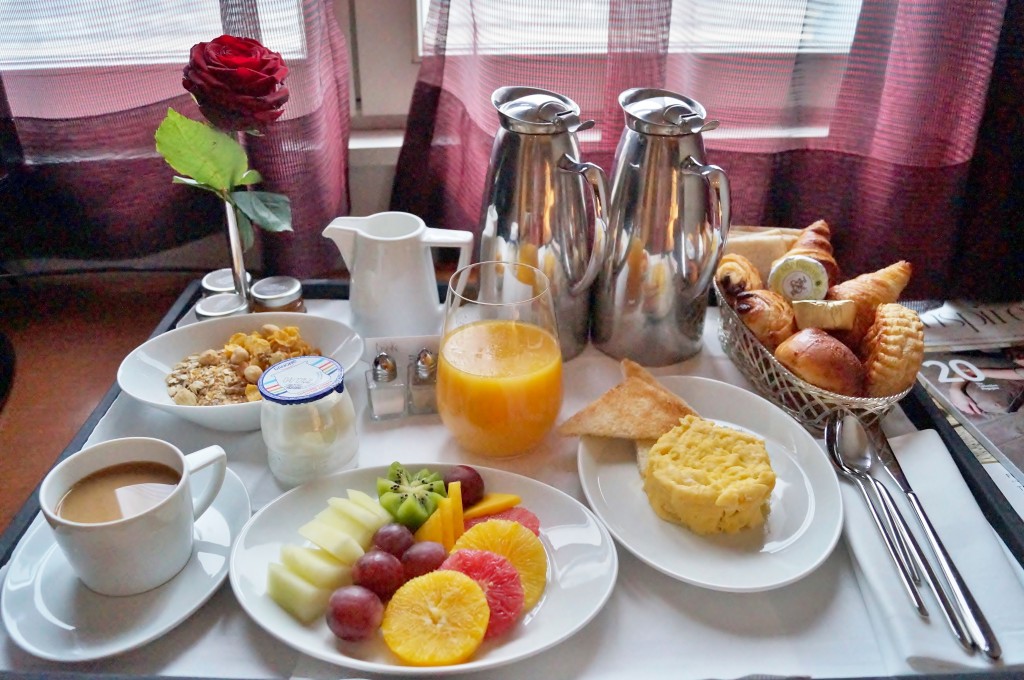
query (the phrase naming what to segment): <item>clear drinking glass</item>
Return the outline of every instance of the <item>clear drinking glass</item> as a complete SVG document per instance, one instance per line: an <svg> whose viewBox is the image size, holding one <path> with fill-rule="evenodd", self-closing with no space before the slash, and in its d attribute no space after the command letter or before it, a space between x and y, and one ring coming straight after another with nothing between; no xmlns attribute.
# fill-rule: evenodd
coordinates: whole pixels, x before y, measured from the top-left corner
<svg viewBox="0 0 1024 680"><path fill-rule="evenodd" d="M482 262L460 269L451 278L447 295L437 369L437 396L439 416L463 448L482 455L500 458L524 453L542 441L556 421L562 402L562 361L548 277L532 266L506 262Z"/></svg>

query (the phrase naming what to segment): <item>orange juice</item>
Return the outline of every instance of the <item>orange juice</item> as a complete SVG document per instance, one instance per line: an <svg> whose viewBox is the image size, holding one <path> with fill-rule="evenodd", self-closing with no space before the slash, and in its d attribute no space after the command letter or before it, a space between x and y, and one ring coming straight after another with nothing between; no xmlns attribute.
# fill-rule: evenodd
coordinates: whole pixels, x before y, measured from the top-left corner
<svg viewBox="0 0 1024 680"><path fill-rule="evenodd" d="M539 443L554 424L560 409L562 398L562 366L560 350L555 336L536 325L511 321L480 321L456 328L443 340L437 370L437 390L438 410L443 421L460 444L473 452L493 456L506 456L523 452Z"/></svg>

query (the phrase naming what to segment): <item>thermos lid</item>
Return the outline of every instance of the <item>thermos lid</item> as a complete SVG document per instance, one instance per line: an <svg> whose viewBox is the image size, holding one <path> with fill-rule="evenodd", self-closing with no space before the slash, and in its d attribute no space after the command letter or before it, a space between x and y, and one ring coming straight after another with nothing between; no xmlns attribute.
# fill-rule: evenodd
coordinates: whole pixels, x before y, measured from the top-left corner
<svg viewBox="0 0 1024 680"><path fill-rule="evenodd" d="M619 102L624 112L626 125L639 133L667 136L677 136L695 134L717 128L720 123L716 120L707 120L707 113L703 106L695 100L667 90L652 88L634 88L620 93Z"/></svg>
<svg viewBox="0 0 1024 680"><path fill-rule="evenodd" d="M595 121L581 121L579 117L580 109L574 101L563 95L539 88L523 86L509 86L497 89L492 94L492 103L498 112L502 127L512 131L527 134L555 134L563 132L574 132L592 127Z"/></svg>

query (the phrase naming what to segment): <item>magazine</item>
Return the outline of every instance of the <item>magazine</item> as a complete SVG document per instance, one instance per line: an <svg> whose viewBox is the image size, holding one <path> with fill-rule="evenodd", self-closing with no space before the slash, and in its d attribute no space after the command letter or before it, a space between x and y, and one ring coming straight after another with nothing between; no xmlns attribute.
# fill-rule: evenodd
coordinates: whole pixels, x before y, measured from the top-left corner
<svg viewBox="0 0 1024 680"><path fill-rule="evenodd" d="M1024 484L1024 342L1009 347L932 353L927 354L919 373L919 379L933 397L994 457L1022 484Z"/></svg>
<svg viewBox="0 0 1024 680"><path fill-rule="evenodd" d="M1024 302L998 303L976 303L961 301L948 301L939 307L922 312L920 317L925 327L925 352L952 352L970 349L999 348L1024 343Z"/></svg>

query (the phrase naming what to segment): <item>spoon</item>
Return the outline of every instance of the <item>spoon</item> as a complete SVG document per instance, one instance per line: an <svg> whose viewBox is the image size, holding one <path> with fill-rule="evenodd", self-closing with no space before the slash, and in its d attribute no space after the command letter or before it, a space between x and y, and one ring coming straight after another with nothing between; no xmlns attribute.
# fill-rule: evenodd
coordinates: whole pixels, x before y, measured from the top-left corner
<svg viewBox="0 0 1024 680"><path fill-rule="evenodd" d="M975 647L971 637L958 615L955 607L939 583L935 573L905 519L896 506L889 489L876 478L870 474L874 459L867 434L860 420L852 416L846 416L838 421L839 455L848 467L872 485L882 502L887 507L889 518L893 523L899 536L924 578L939 603L946 621L957 640L965 649L973 651Z"/></svg>
<svg viewBox="0 0 1024 680"><path fill-rule="evenodd" d="M873 457L866 431L862 427L858 419L850 415L840 417L836 424L838 445L837 454L842 464L849 468L874 490L876 496L883 506L882 513L902 559L915 584L920 585L921 581L920 572L910 546L911 536L909 529L896 506L892 496L888 489L871 474L871 469Z"/></svg>
<svg viewBox="0 0 1024 680"><path fill-rule="evenodd" d="M853 482L861 493L890 556L898 571L901 582L917 613L922 617L928 618L928 612L907 568L898 553L898 549L893 538L887 530L865 482L860 475L846 464L840 452L840 442L842 414L835 412L828 417L825 428L825 444L830 459L836 469L847 479Z"/></svg>

